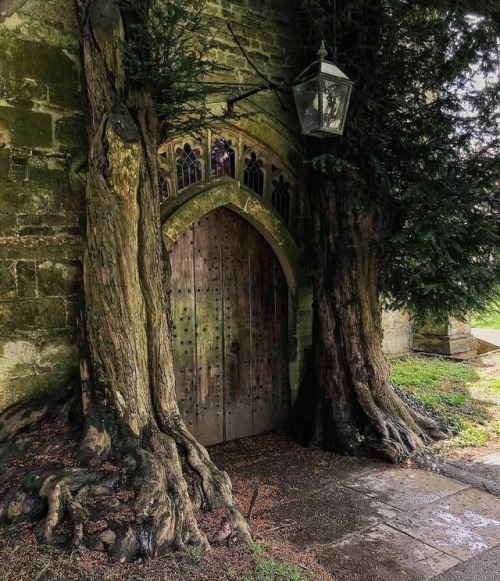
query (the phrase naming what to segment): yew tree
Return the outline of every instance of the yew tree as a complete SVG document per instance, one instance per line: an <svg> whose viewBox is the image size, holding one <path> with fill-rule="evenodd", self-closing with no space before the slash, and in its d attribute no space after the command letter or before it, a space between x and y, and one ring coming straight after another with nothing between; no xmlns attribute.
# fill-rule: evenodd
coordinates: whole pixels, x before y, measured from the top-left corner
<svg viewBox="0 0 500 581"><path fill-rule="evenodd" d="M53 410L49 401L11 407L0 417L0 441L13 440L18 433L40 423L48 414L56 426L62 426L74 407L83 417L82 435L70 466L21 469L11 475L19 480L0 501L0 519L9 522L42 517L37 531L44 542L50 542L61 523L69 522L74 545L86 544L106 549L115 561L127 561L157 555L192 544L208 547L208 540L193 514L199 509L226 509L219 536L251 541L248 525L237 509L228 474L217 469L202 446L191 436L179 414L175 390L168 296L168 265L161 237L157 153L159 139L170 132L191 130L206 123L211 113L204 105L205 85L192 88L195 76L209 73L215 65L205 58L210 43L199 35L204 31L203 2L77 0L81 45L88 158L86 192L87 226L83 265L84 299L80 323L81 345L81 397ZM89 511L79 500L83 496L95 496L93 521L106 522L106 528L94 534L88 527ZM110 512L110 495L117 505Z"/></svg>
<svg viewBox="0 0 500 581"><path fill-rule="evenodd" d="M314 288L313 361L296 406L295 432L304 441L349 454L374 454L397 463L427 440L443 436L435 422L407 406L391 387L382 350L381 306L406 309L417 322L460 317L497 299L500 279L499 164L499 47L500 15L497 2L408 2L400 0L306 0L302 4L309 21L312 51L318 37L324 37L331 54L336 52L336 63L355 83L344 136L322 140L310 139L307 144L311 164L309 193L312 207L314 238Z"/></svg>
<svg viewBox="0 0 500 581"><path fill-rule="evenodd" d="M425 5L393 0L312 1L304 3L315 40L320 32L330 46L337 45L339 64L357 84L344 137L308 143L311 172L310 194L314 227L314 354L309 381L304 384L297 407L295 429L305 440L347 453L375 454L397 462L428 437L440 435L437 425L405 406L391 389L381 350L380 296L421 316L437 311L458 315L489 299L499 272L497 186L498 134L493 134L492 116L499 97L495 84L476 92L465 81L476 69L484 75L492 72L499 20L469 17L461 3ZM72 458L59 465L16 464L0 477L11 484L0 501L0 520L12 523L28 519L38 521L37 532L47 542L68 522L74 544L106 549L114 560L126 561L208 541L194 516L198 508L226 510L218 540L237 535L249 542L249 528L236 508L228 475L215 467L204 448L190 435L179 414L175 392L168 298L169 270L160 235L157 147L159 139L177 130L193 130L209 120L210 112L203 105L206 85L191 82L210 72L205 31L195 0L77 0L89 161L86 186L87 226L84 265L84 303L80 320L81 348L81 391L79 397L57 406L48 400L8 409L0 417L1 463L30 444L23 434L47 420L62 434L66 422L82 419L82 434Z"/></svg>

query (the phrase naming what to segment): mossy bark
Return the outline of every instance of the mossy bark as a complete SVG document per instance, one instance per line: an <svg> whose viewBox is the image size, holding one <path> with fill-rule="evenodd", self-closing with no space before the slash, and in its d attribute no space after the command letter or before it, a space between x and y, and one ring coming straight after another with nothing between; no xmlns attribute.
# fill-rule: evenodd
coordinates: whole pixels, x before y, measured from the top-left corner
<svg viewBox="0 0 500 581"><path fill-rule="evenodd" d="M63 517L72 524L74 544L87 543L86 517L78 498L81 490L104 478L103 463L108 461L127 475L122 484L130 495L133 518L129 517L108 536L107 550L115 561L129 561L139 557L152 556L193 543L208 546L208 541L195 520L196 508L228 509L233 533L250 543L249 528L236 508L228 475L215 467L204 448L190 435L179 414L175 390L168 299L168 268L161 240L156 158L158 129L153 101L147 89L139 83L127 81L123 51L127 37L127 25L132 31L148 13L148 1L138 2L125 13L120 5L110 0L78 0L89 158L86 191L87 221L86 246L84 257L84 305L80 322L83 435L76 452L79 468L49 470L41 473L34 488L28 474L19 487L0 504L0 519L11 521L12 514L30 515L30 499L35 489L47 510L40 532L42 539L49 542ZM3 425L6 436L28 427L30 417L38 423L45 411L41 409L30 414L10 414L9 425ZM188 481L192 481L195 494L190 495ZM112 488L115 492L120 483L114 479ZM36 514L42 509L37 501Z"/></svg>
<svg viewBox="0 0 500 581"><path fill-rule="evenodd" d="M439 438L443 435L433 421L415 412L399 399L389 383L389 368L382 351L381 311L378 294L379 256L376 234L380 229L382 217L377 209L357 209L352 203L352 195L358 185L344 176L340 179L330 178L318 171L315 175L312 203L314 227L314 298L313 340L314 352L310 373L299 394L295 417L295 434L306 443L312 443L341 453L357 455L375 455L395 463L400 462L431 437Z"/></svg>

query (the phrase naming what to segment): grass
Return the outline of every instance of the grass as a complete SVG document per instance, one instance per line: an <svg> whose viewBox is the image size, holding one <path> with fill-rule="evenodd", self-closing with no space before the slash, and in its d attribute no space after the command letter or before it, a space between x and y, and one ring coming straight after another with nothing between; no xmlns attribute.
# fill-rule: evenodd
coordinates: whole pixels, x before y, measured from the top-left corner
<svg viewBox="0 0 500 581"><path fill-rule="evenodd" d="M420 409L423 413L435 416L444 428L451 432L452 437L448 440L435 445L440 450L449 450L472 446L481 446L500 437L500 354L495 354L468 362L458 362L437 357L433 358L413 356L391 361L391 381L408 400L411 405Z"/></svg>
<svg viewBox="0 0 500 581"><path fill-rule="evenodd" d="M471 321L472 327L479 328L500 329L500 311L492 309L481 313L474 314Z"/></svg>
<svg viewBox="0 0 500 581"><path fill-rule="evenodd" d="M255 565L254 571L244 574L242 581L313 581L315 576L309 573L304 573L298 565L294 564L285 564L269 556L265 550L264 546L260 543L254 543L251 547L251 552Z"/></svg>

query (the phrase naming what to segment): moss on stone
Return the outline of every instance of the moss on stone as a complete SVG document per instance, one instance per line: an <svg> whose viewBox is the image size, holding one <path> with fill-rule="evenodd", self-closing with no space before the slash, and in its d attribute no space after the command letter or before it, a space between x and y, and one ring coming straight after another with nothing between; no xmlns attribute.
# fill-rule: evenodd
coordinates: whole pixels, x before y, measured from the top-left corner
<svg viewBox="0 0 500 581"><path fill-rule="evenodd" d="M0 299L10 299L15 298L16 294L15 267L14 263L9 261L0 262Z"/></svg>
<svg viewBox="0 0 500 581"><path fill-rule="evenodd" d="M32 261L19 261L16 266L17 274L17 293L19 298L34 298L36 295L36 264Z"/></svg>
<svg viewBox="0 0 500 581"><path fill-rule="evenodd" d="M26 146L33 147L48 148L52 146L52 119L49 114L30 111L15 107L0 106L0 124L7 128L10 134L10 143L15 146Z"/></svg>
<svg viewBox="0 0 500 581"><path fill-rule="evenodd" d="M57 121L55 129L55 137L60 145L65 146L77 147L81 149L85 148L85 130L82 117L79 114L78 116L64 117Z"/></svg>
<svg viewBox="0 0 500 581"><path fill-rule="evenodd" d="M81 288L82 273L81 272L81 263L74 261L46 261L38 263L38 289L40 296L64 296L77 294Z"/></svg>
<svg viewBox="0 0 500 581"><path fill-rule="evenodd" d="M0 302L0 337L10 337L14 332L34 330L47 330L64 328L66 325L66 313L64 300L60 298L40 299L5 301Z"/></svg>
<svg viewBox="0 0 500 581"><path fill-rule="evenodd" d="M49 85L64 86L69 88L77 86L79 81L76 62L67 55L62 48L51 46L41 42L19 38L12 34L5 34L0 36L0 52L3 56L0 62L0 73L7 77L31 79Z"/></svg>

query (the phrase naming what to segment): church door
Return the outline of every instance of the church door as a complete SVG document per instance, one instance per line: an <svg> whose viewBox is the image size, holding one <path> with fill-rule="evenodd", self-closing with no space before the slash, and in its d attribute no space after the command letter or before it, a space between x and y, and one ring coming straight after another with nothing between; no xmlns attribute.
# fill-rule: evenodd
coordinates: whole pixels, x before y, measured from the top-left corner
<svg viewBox="0 0 500 581"><path fill-rule="evenodd" d="M174 359L177 395L181 414L189 429L203 444L208 445L257 434L283 426L287 419L289 408L288 358L288 293L286 279L274 252L259 232L240 216L225 208L218 208L199 219L182 234L171 249L172 280L171 291L174 343Z"/></svg>

